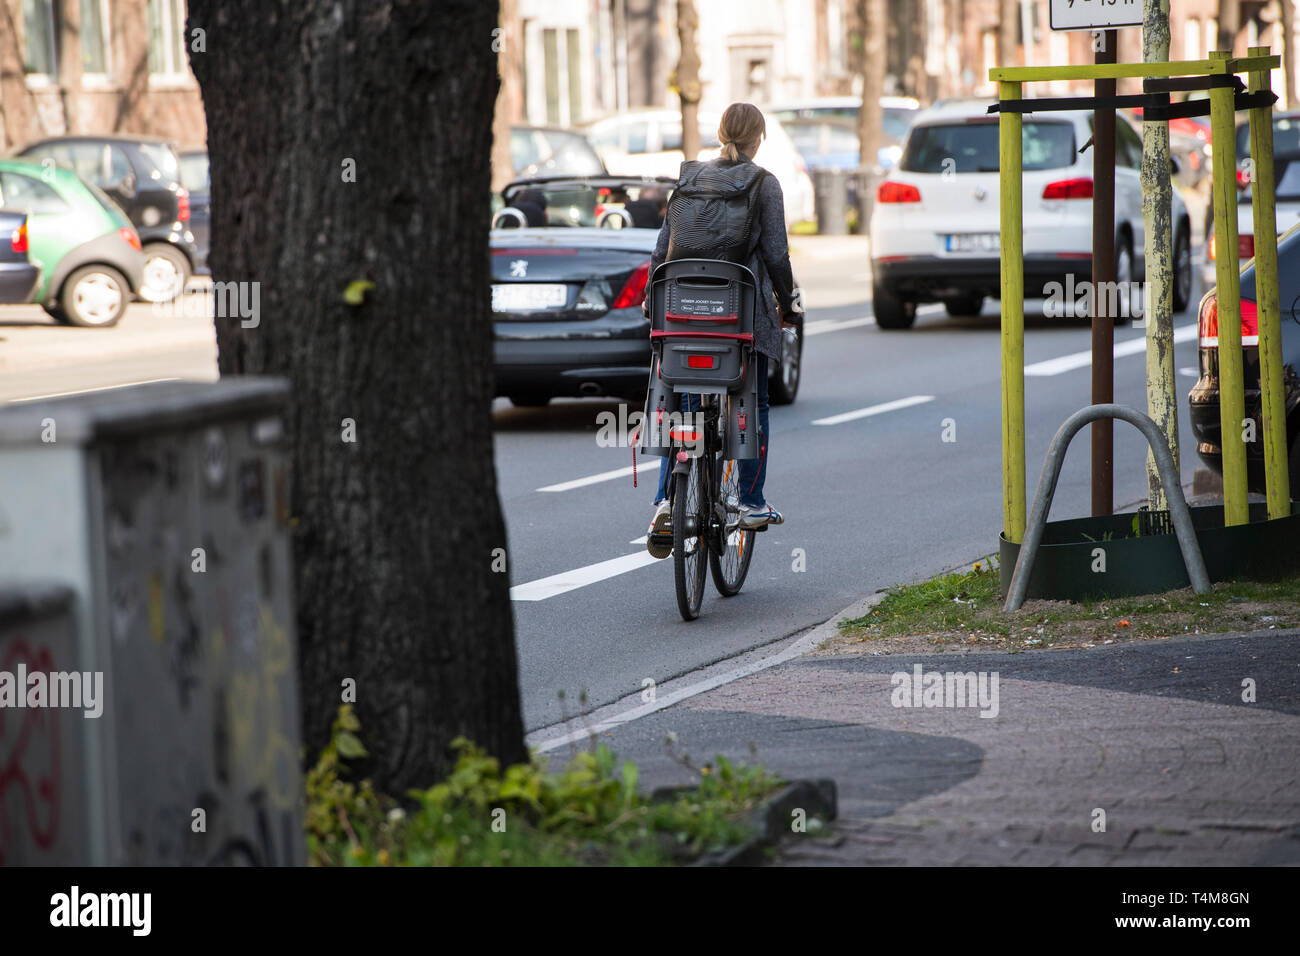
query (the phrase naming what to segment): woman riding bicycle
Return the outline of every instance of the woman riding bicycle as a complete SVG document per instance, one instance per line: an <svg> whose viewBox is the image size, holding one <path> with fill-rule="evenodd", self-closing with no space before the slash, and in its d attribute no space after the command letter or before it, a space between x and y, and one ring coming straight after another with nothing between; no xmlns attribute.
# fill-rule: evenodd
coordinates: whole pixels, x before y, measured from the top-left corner
<svg viewBox="0 0 1300 956"><path fill-rule="evenodd" d="M739 461L740 527L751 530L783 522L783 516L766 502L764 489L770 440L768 386L768 360L780 361L782 325L795 323L795 294L786 236L783 194L777 178L764 174L754 188L757 192L756 214L751 217L747 247L753 250L746 264L758 281L754 323L754 343L757 359L759 418L762 440L760 457ZM759 109L750 103L733 103L723 113L717 132L722 154L711 162L727 168L754 162L752 158L766 134L764 117ZM654 513L647 537L647 548L657 559L669 556L672 547L659 542L672 519L668 493L669 459L662 458ZM650 274L668 258L673 236L670 216L664 219L650 263ZM688 411L695 411L699 397L691 394Z"/></svg>

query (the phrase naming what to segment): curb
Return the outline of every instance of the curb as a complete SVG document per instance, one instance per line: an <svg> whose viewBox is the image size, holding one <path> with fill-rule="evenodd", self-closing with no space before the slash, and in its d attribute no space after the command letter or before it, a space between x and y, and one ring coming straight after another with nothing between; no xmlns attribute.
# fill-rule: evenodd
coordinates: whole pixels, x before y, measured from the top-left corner
<svg viewBox="0 0 1300 956"><path fill-rule="evenodd" d="M837 791L835 782L827 777L815 780L796 780L783 787L750 814L748 821L754 832L753 836L740 845L705 854L689 866L716 867L759 866L765 862L765 849L777 845L784 835L790 832L790 817L795 810L803 810L809 818L815 817L825 821L835 820L837 809Z"/></svg>

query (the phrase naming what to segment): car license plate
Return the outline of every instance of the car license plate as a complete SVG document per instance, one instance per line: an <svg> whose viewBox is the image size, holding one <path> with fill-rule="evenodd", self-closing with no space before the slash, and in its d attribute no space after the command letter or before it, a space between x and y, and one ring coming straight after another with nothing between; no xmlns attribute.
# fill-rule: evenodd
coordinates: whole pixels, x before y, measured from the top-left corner
<svg viewBox="0 0 1300 956"><path fill-rule="evenodd" d="M516 283L516 284L493 284L492 289L492 310L496 312L526 311L537 311L562 307L567 303L568 289L565 284Z"/></svg>
<svg viewBox="0 0 1300 956"><path fill-rule="evenodd" d="M995 253L1000 250L999 233L970 233L968 234L948 234L944 236L944 245L945 251L962 253L985 252Z"/></svg>

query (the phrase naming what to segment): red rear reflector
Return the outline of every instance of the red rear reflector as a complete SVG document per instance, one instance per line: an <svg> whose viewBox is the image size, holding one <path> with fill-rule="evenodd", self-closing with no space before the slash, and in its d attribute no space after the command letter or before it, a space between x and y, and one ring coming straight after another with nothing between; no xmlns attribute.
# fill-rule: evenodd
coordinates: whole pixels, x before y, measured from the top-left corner
<svg viewBox="0 0 1300 956"><path fill-rule="evenodd" d="M689 368L694 368L711 369L716 367L716 359L714 356L702 355L692 355L687 357L687 364Z"/></svg>
<svg viewBox="0 0 1300 956"><path fill-rule="evenodd" d="M890 181L884 181L877 189L877 201L881 203L903 203L920 202L921 198L918 187L912 185Z"/></svg>
<svg viewBox="0 0 1300 956"><path fill-rule="evenodd" d="M28 252L28 243L27 224L25 221L21 226L12 231L10 240L13 253L24 253Z"/></svg>
<svg viewBox="0 0 1300 956"><path fill-rule="evenodd" d="M638 307L644 302L649 269L649 260L636 268L631 274L611 307L614 309Z"/></svg>
<svg viewBox="0 0 1300 956"><path fill-rule="evenodd" d="M685 442L695 442L700 440L701 433L697 431L670 430L670 438L674 440Z"/></svg>
<svg viewBox="0 0 1300 956"><path fill-rule="evenodd" d="M122 227L119 231L120 236L137 251L142 251L142 245L137 233L132 228Z"/></svg>
<svg viewBox="0 0 1300 956"><path fill-rule="evenodd" d="M1041 198L1045 200L1092 199L1094 194L1093 181L1090 177L1080 177L1050 183L1045 188Z"/></svg>

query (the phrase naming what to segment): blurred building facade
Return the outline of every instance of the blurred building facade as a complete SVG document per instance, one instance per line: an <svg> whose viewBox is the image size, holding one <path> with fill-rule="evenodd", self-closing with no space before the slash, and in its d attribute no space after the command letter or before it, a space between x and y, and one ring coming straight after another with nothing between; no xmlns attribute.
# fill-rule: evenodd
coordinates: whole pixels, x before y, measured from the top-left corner
<svg viewBox="0 0 1300 956"><path fill-rule="evenodd" d="M199 88L189 68L187 45L207 40L186 35L186 0L0 0L0 151L7 151L39 137L75 132L98 133L123 132L163 135L185 145L205 142L205 123Z"/></svg>
<svg viewBox="0 0 1300 956"><path fill-rule="evenodd" d="M511 120L548 125L576 125L624 110L677 105L672 83L679 51L676 24L677 0L518 0L519 30L524 40L522 113ZM860 91L853 37L861 0L696 0L704 109L719 110L737 99L765 104ZM923 103L944 97L993 94L987 71L998 64L1000 0L887 0L886 93L918 97ZM1093 62L1091 34L1050 30L1048 0L1020 0L1016 4L1016 65L1037 65ZM1217 47L1219 0L1172 0L1171 7L1171 59L1198 59ZM1234 48L1241 54L1250 45L1268 45L1280 53L1284 44L1278 7L1298 0L1239 0L1241 25ZM1141 60L1141 30L1119 30L1119 60ZM1088 91L1089 83L1054 83L1038 88L1044 94ZM1273 83L1280 95L1286 87L1280 70ZM1140 80L1125 87L1140 90Z"/></svg>

